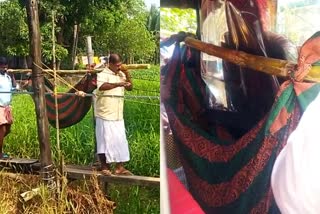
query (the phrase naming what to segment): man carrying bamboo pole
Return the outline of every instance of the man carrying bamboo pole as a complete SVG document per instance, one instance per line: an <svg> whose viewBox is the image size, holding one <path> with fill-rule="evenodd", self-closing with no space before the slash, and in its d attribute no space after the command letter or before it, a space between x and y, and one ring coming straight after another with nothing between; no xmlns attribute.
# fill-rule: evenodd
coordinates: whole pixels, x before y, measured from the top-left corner
<svg viewBox="0 0 320 214"><path fill-rule="evenodd" d="M111 175L111 171L110 164L116 163L114 174L123 175L133 175L130 171L124 168L123 163L129 161L130 157L128 145L125 130L124 119L123 121L124 90L132 90L132 84L130 76L127 70L120 70L121 66L121 62L120 57L116 54L111 54L109 60L109 67L104 69L102 72L97 74L97 94L95 111L96 123L96 130L97 152L98 153L101 165L101 170L104 175ZM116 96L118 97L111 97Z"/></svg>
<svg viewBox="0 0 320 214"><path fill-rule="evenodd" d="M11 106L10 106L12 98L12 94L10 93L2 93L5 92L11 92L13 88L14 86L15 88L15 80L13 75L9 75L7 72L8 65L7 60L5 57L0 57L0 93L0 106L0 159L8 159L9 157L7 154L3 153L3 147L4 139L10 132L11 124L13 123L13 119L12 115Z"/></svg>

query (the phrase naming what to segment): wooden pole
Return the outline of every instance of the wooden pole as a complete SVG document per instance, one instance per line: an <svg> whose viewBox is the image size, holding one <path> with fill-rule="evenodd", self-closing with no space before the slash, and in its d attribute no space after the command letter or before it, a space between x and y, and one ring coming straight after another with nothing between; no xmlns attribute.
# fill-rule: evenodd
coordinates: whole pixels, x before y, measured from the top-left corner
<svg viewBox="0 0 320 214"><path fill-rule="evenodd" d="M88 64L91 65L93 64L94 60L94 52L92 48L92 38L91 36L87 36L87 50Z"/></svg>
<svg viewBox="0 0 320 214"><path fill-rule="evenodd" d="M60 176L63 176L63 161L61 155L60 141L59 118L58 99L58 94L57 90L58 84L57 85L56 65L56 56L55 27L55 11L52 11L52 58L53 62L54 82L54 96L56 120L56 139L58 155L59 165L58 172L59 172L57 177L56 175L57 192L58 196L60 196L61 190L61 181Z"/></svg>
<svg viewBox="0 0 320 214"><path fill-rule="evenodd" d="M276 0L268 0L267 2L269 10L270 16L270 30L273 32L277 31L276 30L277 13L278 1Z"/></svg>
<svg viewBox="0 0 320 214"><path fill-rule="evenodd" d="M95 143L94 158L93 165L94 167L98 165L99 161L98 163L99 158L97 154L97 147L95 131L96 130L95 115L95 104L96 100L94 96L92 100L93 118L94 136L94 145ZM90 68L93 63L94 63L94 52L92 48L92 38L91 36L87 36L87 52L88 64ZM105 184L106 183L103 183L103 187ZM104 187L101 189L105 189ZM100 70L104 69L102 68L103 69L98 69ZM90 72L92 72L91 69Z"/></svg>
<svg viewBox="0 0 320 214"><path fill-rule="evenodd" d="M232 63L236 64L240 66L245 67L272 75L284 77L288 77L290 72L294 71L295 67L296 67L296 63L284 60L277 59L264 57L246 53L241 51L238 51L213 45L208 43L205 43L199 40L189 37L185 37L185 44L191 47L213 56L215 56ZM304 80L315 82L320 82L319 66L312 66L312 67L309 73Z"/></svg>
<svg viewBox="0 0 320 214"><path fill-rule="evenodd" d="M77 50L76 52L77 46L77 39L78 35L77 37L78 31L78 26L75 22L74 27L74 31L73 40L72 55L72 67L74 70L75 65L76 55Z"/></svg>
<svg viewBox="0 0 320 214"><path fill-rule="evenodd" d="M38 0L27 0L26 8L27 10L28 26L29 30L30 50L30 54L33 60L32 71L32 83L34 94L34 98L37 121L38 137L40 148L40 161L42 168L51 166L52 162L51 151L49 137L49 126L47 116L46 104L45 97L45 88L44 79L42 75L42 72L39 66L41 66L41 48L40 29L39 25L38 4Z"/></svg>
<svg viewBox="0 0 320 214"><path fill-rule="evenodd" d="M98 73L102 71L104 69L102 68L96 68L98 69L90 70L56 70L57 74L86 74L87 72L94 73ZM135 70L136 69L150 69L150 64L127 64L129 65L123 64L121 67L121 69ZM33 71L30 69L10 69L7 71L14 73L27 73ZM53 72L53 70L47 69L42 69L46 72L54 73Z"/></svg>
<svg viewBox="0 0 320 214"><path fill-rule="evenodd" d="M285 60L281 60L268 58L245 53L245 52L229 49L202 42L196 39L188 37L185 39L185 43L189 46L206 53L223 59L229 62L236 64L240 66L246 67L273 75L282 76L287 76L287 71L285 68L292 63Z"/></svg>

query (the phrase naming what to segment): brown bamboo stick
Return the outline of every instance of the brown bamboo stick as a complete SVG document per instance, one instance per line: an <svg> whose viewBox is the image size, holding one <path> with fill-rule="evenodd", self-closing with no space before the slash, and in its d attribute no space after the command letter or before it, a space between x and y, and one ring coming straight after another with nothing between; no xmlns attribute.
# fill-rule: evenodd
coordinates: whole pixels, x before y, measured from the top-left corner
<svg viewBox="0 0 320 214"><path fill-rule="evenodd" d="M125 64L121 66L121 69L150 69L150 64L127 64L127 65Z"/></svg>
<svg viewBox="0 0 320 214"><path fill-rule="evenodd" d="M94 73L98 73L102 71L104 69L102 68L97 68L99 69L91 70L92 71L84 69L82 70L56 70L57 74L84 74L88 72ZM137 69L148 69L150 68L150 64L130 64L126 65L122 65L122 69L134 70ZM9 72L18 73L28 73L33 71L30 69L8 69ZM44 71L53 73L53 71L49 69L43 69Z"/></svg>
<svg viewBox="0 0 320 214"><path fill-rule="evenodd" d="M236 64L240 66L245 67L272 75L284 77L288 77L289 75L288 73L293 70L296 65L296 63L288 61L254 55L243 52L217 46L212 44L206 43L196 39L190 37L186 37L185 41L186 45L201 51L210 55L212 55L232 63ZM311 70L307 76L306 76L305 80L311 81L320 82L319 66L313 66Z"/></svg>

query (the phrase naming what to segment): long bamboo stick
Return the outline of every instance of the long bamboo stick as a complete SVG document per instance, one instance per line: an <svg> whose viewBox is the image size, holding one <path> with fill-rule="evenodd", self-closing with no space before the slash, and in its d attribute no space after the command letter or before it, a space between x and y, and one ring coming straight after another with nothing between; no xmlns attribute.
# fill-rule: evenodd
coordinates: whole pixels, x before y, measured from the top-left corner
<svg viewBox="0 0 320 214"><path fill-rule="evenodd" d="M98 73L102 71L104 69L102 68L97 68L99 69L89 70L84 69L82 70L56 70L56 73L59 74L84 74L88 72L93 73ZM127 65L122 65L122 69L127 69L131 70L138 69L148 69L150 68L150 64L129 64ZM28 73L33 71L30 69L8 69L9 72L18 73ZM44 71L53 73L53 71L49 69L43 69Z"/></svg>
<svg viewBox="0 0 320 214"><path fill-rule="evenodd" d="M121 69L150 69L150 64L126 64L128 65L124 64L121 66Z"/></svg>
<svg viewBox="0 0 320 214"><path fill-rule="evenodd" d="M201 51L210 55L212 55L243 67L245 67L262 72L273 75L284 77L288 77L291 70L292 72L296 65L296 63L284 60L277 59L258 56L239 51L234 50L217 46L212 44L206 43L196 39L189 37L185 37L185 44L191 47ZM306 76L305 80L317 82L320 82L320 66L312 66L312 68L308 75Z"/></svg>

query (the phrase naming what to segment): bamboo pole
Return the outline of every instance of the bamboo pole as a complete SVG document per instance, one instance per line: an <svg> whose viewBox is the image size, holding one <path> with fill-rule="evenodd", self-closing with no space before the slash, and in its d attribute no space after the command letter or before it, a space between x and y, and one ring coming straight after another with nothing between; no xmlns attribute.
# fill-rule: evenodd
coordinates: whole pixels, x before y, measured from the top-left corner
<svg viewBox="0 0 320 214"><path fill-rule="evenodd" d="M72 54L72 67L74 70L76 57L77 47L78 31L78 24L75 23L74 26L73 31L74 29L73 39Z"/></svg>
<svg viewBox="0 0 320 214"><path fill-rule="evenodd" d="M58 85L57 83L56 64L56 52L55 33L55 13L56 12L52 11L52 55L53 63L54 83L54 97L56 120L56 140L57 144L58 160L59 167L58 168L58 176L56 176L57 192L58 196L60 196L61 190L61 176L63 176L63 162L61 154L60 139L59 119L59 114L58 97L58 93L57 89Z"/></svg>
<svg viewBox="0 0 320 214"><path fill-rule="evenodd" d="M120 69L130 69L128 70L133 69L150 69L150 64L123 64Z"/></svg>
<svg viewBox="0 0 320 214"><path fill-rule="evenodd" d="M56 70L57 74L84 74L89 72L92 73L98 73L102 71L104 69L102 68L98 68L100 69L90 70ZM134 70L137 69L148 69L150 68L150 64L130 64L126 65L122 65L122 69ZM17 73L28 73L32 71L31 69L9 69L8 72ZM53 73L53 70L49 69L43 69L44 71Z"/></svg>
<svg viewBox="0 0 320 214"><path fill-rule="evenodd" d="M278 1L276 0L268 0L267 3L269 9L270 25L271 31L275 32L276 30L276 25L278 6Z"/></svg>
<svg viewBox="0 0 320 214"><path fill-rule="evenodd" d="M239 51L234 50L217 46L207 43L201 41L190 37L185 37L185 44L191 47L213 56L215 56L227 61L238 65L242 67L246 67L254 70L266 73L272 75L284 77L289 77L289 72L293 71L296 66L296 63L284 60L277 59L258 56ZM305 80L310 81L316 82L320 82L320 66L312 66L312 68L308 75L306 76Z"/></svg>
<svg viewBox="0 0 320 214"><path fill-rule="evenodd" d="M87 36L87 50L88 64L91 65L94 63L94 52L92 48L92 38L91 36Z"/></svg>

